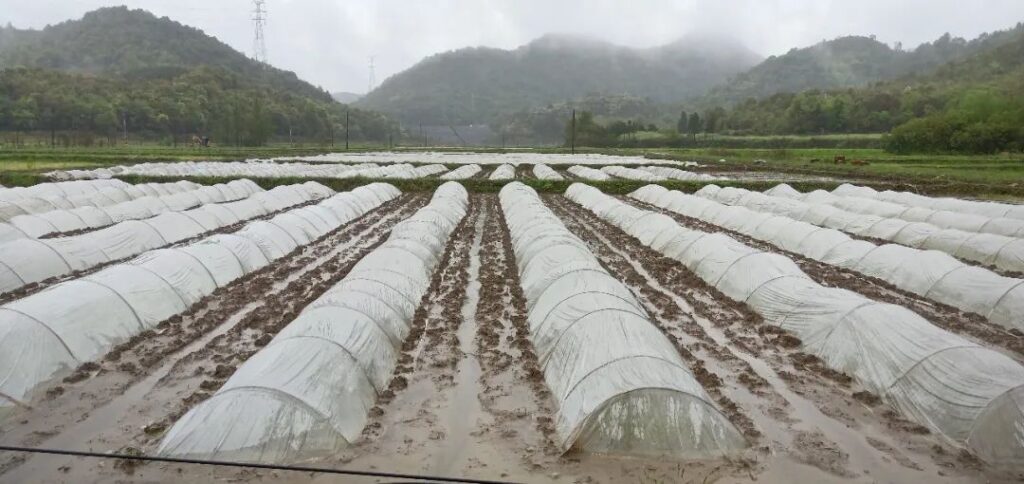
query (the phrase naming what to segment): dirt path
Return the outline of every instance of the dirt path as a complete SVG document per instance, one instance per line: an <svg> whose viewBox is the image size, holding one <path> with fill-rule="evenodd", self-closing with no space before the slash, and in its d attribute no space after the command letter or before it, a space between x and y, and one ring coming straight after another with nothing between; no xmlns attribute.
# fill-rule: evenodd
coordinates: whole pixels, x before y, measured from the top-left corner
<svg viewBox="0 0 1024 484"><path fill-rule="evenodd" d="M850 270L834 266L787 251L777 246L725 228L667 210L627 197L618 197L623 201L642 209L654 211L670 216L682 226L707 232L721 232L751 247L761 250L783 254L791 259L816 282L825 286L844 288L861 294L874 300L903 306L921 315L937 326L966 337L979 343L1003 349L1010 356L1024 363L1024 334L1017 330L1009 330L1001 326L990 323L981 315L962 311L958 309L900 289L885 281Z"/></svg>
<svg viewBox="0 0 1024 484"><path fill-rule="evenodd" d="M762 477L790 480L801 477L814 482L871 478L897 482L926 479L961 482L980 470L977 461L927 434L927 430L903 419L844 375L829 370L816 358L798 351L799 339L763 322L760 317L705 284L676 261L661 256L618 229L558 195L545 200L577 235L587 242L611 274L626 282L644 303L654 305L655 322L692 357L684 357L707 390L717 399L716 390L738 404L763 436L753 471L746 477L742 467L731 470L727 480L743 481L758 474ZM672 313L671 301L683 317ZM701 376L706 371L716 376Z"/></svg>
<svg viewBox="0 0 1024 484"><path fill-rule="evenodd" d="M309 303L342 278L360 258L382 242L392 226L426 203L425 195L405 195L299 249L266 268L243 277L207 297L184 314L171 318L110 352L102 361L85 364L32 404L32 409L11 419L0 432L4 443L74 449L152 451L165 429L184 412L213 393L238 366L265 344ZM100 462L38 455L23 464L24 454L3 462L3 478L23 482L51 476L54 468L68 468L87 475L104 475Z"/></svg>

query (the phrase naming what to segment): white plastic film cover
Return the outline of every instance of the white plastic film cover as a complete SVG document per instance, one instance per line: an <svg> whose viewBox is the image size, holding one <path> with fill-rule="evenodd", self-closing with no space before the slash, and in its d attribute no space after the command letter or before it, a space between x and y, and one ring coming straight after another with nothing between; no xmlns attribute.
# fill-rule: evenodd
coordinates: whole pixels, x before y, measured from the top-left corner
<svg viewBox="0 0 1024 484"><path fill-rule="evenodd" d="M593 181L605 181L611 179L610 175L600 170L588 167L577 165L575 165L567 169L569 173L577 177Z"/></svg>
<svg viewBox="0 0 1024 484"><path fill-rule="evenodd" d="M410 165L391 165L382 168L374 164L345 165L337 164L314 164L297 162L279 163L271 161L246 161L244 162L163 162L143 163L90 170L79 170L57 171L47 174L52 177L81 178L100 178L115 175L173 176L181 177L192 176L265 178L288 177L321 178L351 178L356 177L379 178L381 169L386 173L410 170ZM149 195L165 195L168 193L149 193Z"/></svg>
<svg viewBox="0 0 1024 484"><path fill-rule="evenodd" d="M220 234L183 247L152 250L124 263L114 265L76 280L60 283L39 292L0 306L0 396L0 408L18 403L27 403L36 389L43 386L57 373L98 357L114 346L174 315L181 313L206 296L241 276L264 266L274 259L263 254L256 241L244 229L232 234ZM333 213L331 231L399 194L391 187L370 186L357 188L348 194L352 197L371 200L356 212L332 210L328 201L321 202L322 208Z"/></svg>
<svg viewBox="0 0 1024 484"><path fill-rule="evenodd" d="M541 180L550 180L554 181L563 180L563 177L553 169L548 166L544 164L535 164L533 169L533 173L535 177Z"/></svg>
<svg viewBox="0 0 1024 484"><path fill-rule="evenodd" d="M798 254L884 280L899 288L966 311L977 313L1002 326L1024 330L1024 280L1001 276L989 270L967 265L943 252L932 250L921 250L894 244L878 246L867 241L856 241L839 230L820 227L786 217L755 211L753 207L765 207L758 197L743 197L737 202L750 205L751 209L739 206L725 206L714 201L651 185L635 191L631 197L700 220L731 229Z"/></svg>
<svg viewBox="0 0 1024 484"><path fill-rule="evenodd" d="M621 166L606 166L601 169L602 172L616 177L630 180L647 181L664 181L668 178L654 172L633 168L629 168Z"/></svg>
<svg viewBox="0 0 1024 484"><path fill-rule="evenodd" d="M394 231L383 244L358 262L345 278L304 309L300 316L287 325L269 344L244 363L215 395L190 410L167 432L157 451L162 455L237 459L252 462L292 462L336 454L359 436L378 393L386 388L419 301L429 288L431 277L446 241L467 211L468 193L454 181L441 185L428 205L401 223L414 225L424 217L436 226L443 239L437 246L419 248L429 255L421 258L419 250L408 248L420 243Z"/></svg>
<svg viewBox="0 0 1024 484"><path fill-rule="evenodd" d="M509 164L504 164L498 166L489 176L489 180L511 180L515 178L515 167Z"/></svg>
<svg viewBox="0 0 1024 484"><path fill-rule="evenodd" d="M0 222L6 222L17 216L31 215L57 211L63 211L85 206L99 207L121 203L146 196L144 192L120 180L90 180L84 181L45 183L27 187L0 189ZM183 186L194 190L200 186L189 182L189 185L173 184L151 184L159 186L174 186L178 192Z"/></svg>
<svg viewBox="0 0 1024 484"><path fill-rule="evenodd" d="M941 211L945 211L975 214L990 218L1006 218L1024 220L1024 206L1020 205L987 201L964 200L953 198L934 198L907 192L899 192L887 190L880 192L870 188L852 185L845 183L833 190L832 194L844 197L853 197L866 198L895 203L912 207L918 207Z"/></svg>
<svg viewBox="0 0 1024 484"><path fill-rule="evenodd" d="M481 172L482 168L477 164L470 164L461 166L439 177L443 180L462 180L472 178Z"/></svg>
<svg viewBox="0 0 1024 484"><path fill-rule="evenodd" d="M839 195L822 191L815 191L812 197L815 203L827 204L853 213L876 215L888 218L895 218L915 222L924 222L942 229L955 229L967 232L995 234L1016 237L1024 237L1024 219L1004 216L1016 212L1021 206L988 202L972 202L955 199L929 199L923 204L905 204L899 201L902 197L888 201L872 198ZM978 203L982 203L980 213L972 213L971 209ZM804 194L790 195L794 198L801 199ZM960 202L969 203L965 205Z"/></svg>
<svg viewBox="0 0 1024 484"><path fill-rule="evenodd" d="M0 243L0 292L8 292L26 285L112 261L134 256L146 251L192 238L208 231L316 199L323 193L333 193L323 185L305 183L301 185L280 187L267 191L256 191L249 197L238 201L203 205L193 209L180 212L165 211L154 217L137 220L127 220L89 232L76 235L43 239L21 238ZM293 250L296 244L309 242L309 236L301 236L298 243L294 239L304 233L317 233L304 224L295 222L281 225L293 234L287 243L274 245L276 257ZM176 184L159 184L166 192L172 189L181 194L183 190L194 191L199 186ZM251 181L237 181L233 187L234 191L252 191ZM144 199L139 199L121 205L136 203Z"/></svg>
<svg viewBox="0 0 1024 484"><path fill-rule="evenodd" d="M855 213L822 203L816 202L834 195L822 190L813 191L803 195L803 203L793 196L791 189L779 190L789 193L791 197L783 197L737 188L728 187L706 192L699 190L695 194L728 205L742 205L756 210L783 215L812 224L835 229L860 236L883 239L916 249L941 251L956 258L1014 272L1024 271L1024 239L1012 236L973 232L950 228L942 228L929 223Z"/></svg>
<svg viewBox="0 0 1024 484"><path fill-rule="evenodd" d="M687 171L676 168L661 166L642 166L637 169L647 171L654 174L670 179L685 181L708 181L724 179L726 177L718 177L707 174Z"/></svg>
<svg viewBox="0 0 1024 484"><path fill-rule="evenodd" d="M649 320L646 313L627 287L607 273L582 241L573 236L530 188L520 183L510 183L499 194L510 232L529 313L530 333L548 385L558 405L556 428L559 448L620 454L700 457L728 454L747 445L741 433L723 416L693 376L671 343Z"/></svg>
<svg viewBox="0 0 1024 484"><path fill-rule="evenodd" d="M740 271L727 271L715 280L716 272L708 274L701 270L706 255L734 253L737 265L757 251L719 233L715 249L697 250L703 240L711 235L700 237L688 249L667 254L731 297L744 302L770 324L776 324L792 332L801 339L803 350L820 357L828 366L849 375L911 419L952 440L966 446L982 458L1001 464L1019 465L1024 462L1024 419L1019 400L1007 399L1006 394L1018 395L1024 385L1024 367L1004 354L984 347L935 326L907 308L875 302L851 291L820 286L793 266L776 259L764 259L769 263L751 264ZM588 186L574 183L565 195L586 208L603 203L604 211L615 210L609 199L624 203ZM661 190L650 188L633 194L639 198L656 194ZM660 227L661 231L698 232L677 225L672 228ZM606 213L594 213L610 222ZM984 427L988 433L972 431Z"/></svg>

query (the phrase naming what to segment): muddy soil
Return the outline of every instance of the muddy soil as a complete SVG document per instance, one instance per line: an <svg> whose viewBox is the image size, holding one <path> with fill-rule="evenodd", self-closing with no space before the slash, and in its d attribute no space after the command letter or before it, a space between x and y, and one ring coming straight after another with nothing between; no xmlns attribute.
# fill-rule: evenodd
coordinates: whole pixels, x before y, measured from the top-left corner
<svg viewBox="0 0 1024 484"><path fill-rule="evenodd" d="M476 397L479 392L474 375L480 371L474 351L463 333L474 326L473 314L478 300L479 246L482 226L486 218L477 199L471 197L469 211L450 236L445 252L434 274L431 285L415 314L411 333L404 343L398 366L387 390L381 394L361 439L340 459L356 467L391 465L413 472L432 475L488 475L492 470L481 464L495 460L481 455L480 449L468 447L480 412Z"/></svg>
<svg viewBox="0 0 1024 484"><path fill-rule="evenodd" d="M556 410L530 341L526 302L521 289L508 231L496 194L473 194L469 212L451 236L415 316L388 389L380 394L361 439L337 457L306 463L314 466L540 482L580 483L657 482L978 482L1001 479L912 423L901 419L875 396L798 350L801 341L762 322L756 314L724 297L674 261L660 255L558 195L544 199L572 231L583 238L608 271L625 282L711 394L753 443L749 451L729 459L698 461L632 458L559 451L553 429ZM242 278L202 302L177 321L166 322L146 338L123 345L94 366L79 369L62 388L33 402L33 409L0 429L3 443L150 453L174 418L216 390L243 360L264 345L308 303L344 276L358 260L384 240L390 227L426 202L426 195L406 195L260 272ZM121 465L117 461L36 456L24 462L5 456L3 482L168 482L382 482L374 479L279 471L165 464Z"/></svg>
<svg viewBox="0 0 1024 484"><path fill-rule="evenodd" d="M89 268L50 278L34 283L28 284L17 289L0 295L0 304L4 304L36 293L61 282L71 280L97 272L110 266L128 261L138 256L137 254L132 256L106 262ZM319 203L323 199L318 199L291 206L265 215L244 220L226 226L211 230L183 240L151 249L154 250L188 245L214 235L233 233L241 229L249 223L261 220L267 220L277 215L291 210Z"/></svg>
<svg viewBox="0 0 1024 484"><path fill-rule="evenodd" d="M804 272L821 285L851 290L874 300L903 306L919 314L937 326L980 343L1004 349L1012 357L1024 362L1024 333L990 323L981 315L962 311L954 307L900 289L885 281L850 270L827 264L783 249L777 246L725 228L648 204L628 197L619 197L623 201L646 210L655 211L670 216L682 226L695 230L723 233L755 249L779 253L792 259Z"/></svg>
<svg viewBox="0 0 1024 484"><path fill-rule="evenodd" d="M1014 478L983 467L974 457L950 445L921 426L905 420L847 376L829 369L816 357L799 351L800 341L795 336L763 322L760 317L711 288L676 261L661 256L632 237L561 196L550 196L545 199L572 231L585 240L609 271L628 284L642 300L654 290L672 298L684 313L688 312L720 349L708 351L694 345L682 344L723 380L722 390L750 416L765 442L749 478L792 479L799 475L815 481L878 479L895 483L936 478L940 483L991 479L997 482ZM744 373L732 374L715 370L729 363L717 353L727 352L747 363L759 379L752 382L738 381ZM654 323L662 328L686 327L685 320L672 320L653 310ZM735 389L756 388L761 381L767 384L751 401ZM727 481L746 480L741 469L734 469ZM773 394L783 397L785 404L775 403ZM649 288L635 287L644 279ZM670 338L678 333L666 331ZM630 274L629 265L638 274ZM707 378L700 378L707 388Z"/></svg>
<svg viewBox="0 0 1024 484"><path fill-rule="evenodd" d="M515 166L515 172L516 174L515 179L519 180L530 179L534 179L533 170L534 165L532 164L521 163L521 164Z"/></svg>
<svg viewBox="0 0 1024 484"><path fill-rule="evenodd" d="M84 364L31 403L32 407L6 420L0 431L2 443L63 448L101 448L105 450L152 450L166 429L184 412L213 393L237 368L297 315L300 310L343 277L359 259L383 241L392 226L426 203L425 195L404 195L303 247L267 267L236 280L193 306L189 311L160 323L157 327L113 349L102 360ZM101 463L38 455L22 465L24 454L0 461L0 479L33 480L47 476L46 471L64 465L90 475L102 476L103 467L89 467Z"/></svg>

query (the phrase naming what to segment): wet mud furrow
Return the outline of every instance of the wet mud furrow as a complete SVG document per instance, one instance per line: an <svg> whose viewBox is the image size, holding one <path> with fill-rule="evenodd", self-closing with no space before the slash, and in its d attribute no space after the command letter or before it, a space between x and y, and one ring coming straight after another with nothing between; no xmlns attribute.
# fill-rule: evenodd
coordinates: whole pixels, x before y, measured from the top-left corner
<svg viewBox="0 0 1024 484"><path fill-rule="evenodd" d="M426 196L406 195L389 202L261 269L245 276L218 290L192 307L187 313L175 316L112 350L102 360L84 364L35 403L32 413L21 419L19 425L3 430L4 441L35 445L43 444L79 448L86 444L112 445L127 449L144 448L158 441L163 432L176 418L214 392L238 366L265 344L306 305L343 277L360 258L382 242L392 226L426 203Z"/></svg>
<svg viewBox="0 0 1024 484"><path fill-rule="evenodd" d="M476 313L477 329L475 338L482 369L480 402L492 420L483 429L493 439L502 439L528 469L545 469L558 454L552 439L554 406L530 338L526 302L520 284L509 232L497 196L487 195L484 200L489 215L484 228L481 251L480 300Z"/></svg>
<svg viewBox="0 0 1024 484"><path fill-rule="evenodd" d="M476 418L472 405L461 407L465 414L458 417L462 422L453 422L449 412L452 406L467 403L458 399L464 391L458 388L463 381L459 379L460 365L468 356L461 346L458 331L463 322L463 311L467 300L472 254L484 215L475 197L470 197L470 205L466 215L453 232L432 277L431 284L415 313L409 334L403 343L397 366L387 389L379 395L361 439L340 457L342 462L364 467L395 466L409 471L447 475L460 475L479 464L464 457L458 446L467 445L464 435L454 435L450 442L449 434L465 433L462 429Z"/></svg>
<svg viewBox="0 0 1024 484"><path fill-rule="evenodd" d="M525 163L521 163L515 166L516 180L534 179L533 170L534 165Z"/></svg>
<svg viewBox="0 0 1024 484"><path fill-rule="evenodd" d="M648 284L662 287L676 297L678 305L691 307L701 328L714 343L750 365L760 380L739 382L753 393L761 382L788 402L786 406L758 404L757 400L746 401L737 393L740 406L747 410L765 434L770 455L788 455L801 464L812 466L831 475L849 478L860 474L887 475L897 480L922 477L921 472L970 472L977 469L977 461L932 435L924 428L902 418L876 396L862 389L846 375L827 368L819 358L799 351L800 340L780 328L764 323L758 315L709 286L676 261L666 258L590 212L560 196L547 199L564 219L570 221L599 252L618 252L650 276ZM789 466L769 456L760 468L769 475ZM600 245L608 245L610 250L603 251ZM716 364L715 357L704 361ZM726 374L726 383L733 377ZM632 278L624 273L623 280Z"/></svg>
<svg viewBox="0 0 1024 484"><path fill-rule="evenodd" d="M873 300L903 306L921 315L937 326L980 342L1006 349L1019 360L1024 360L1024 335L1015 329L1009 329L990 323L982 315L963 311L953 307L898 288L885 281L850 270L827 264L783 249L777 246L725 228L664 209L627 197L619 197L622 201L643 209L662 213L674 219L683 227L708 232L721 232L755 249L782 254L791 259L816 282L827 287L837 287L857 292Z"/></svg>

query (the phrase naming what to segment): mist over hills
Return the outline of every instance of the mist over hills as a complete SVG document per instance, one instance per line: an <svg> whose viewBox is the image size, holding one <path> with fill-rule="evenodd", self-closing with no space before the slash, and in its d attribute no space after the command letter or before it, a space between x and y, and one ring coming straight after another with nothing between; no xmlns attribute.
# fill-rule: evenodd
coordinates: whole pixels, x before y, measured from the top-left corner
<svg viewBox="0 0 1024 484"><path fill-rule="evenodd" d="M487 48L466 48L430 56L405 71L395 75L354 104L362 107L382 111L408 124L446 125L504 124L508 115L580 104L574 100L604 98L615 99L640 99L660 107L662 120L681 107L702 110L785 93L858 87L931 71L943 65L1011 42L1015 37L1015 28L967 40L946 35L910 50L885 44L867 36L845 36L764 59L729 37L687 36L663 46L640 49L620 46L592 38L566 35L546 35L514 50Z"/></svg>
<svg viewBox="0 0 1024 484"><path fill-rule="evenodd" d="M892 47L867 36L848 36L822 42L808 47L792 49L784 55L770 57L758 65L711 90L701 101L704 105L730 104L752 98L757 99L779 93L793 93L814 89L823 90L866 85L875 82L895 79L915 73L929 72L942 65L1014 41L1016 34L1014 28L980 36L970 41L945 34L932 42L923 44L911 50L904 50L898 46Z"/></svg>
<svg viewBox="0 0 1024 484"><path fill-rule="evenodd" d="M240 144L259 144L271 139L332 139L349 112L354 139L384 140L433 136L444 143L461 144L470 130L489 143L560 144L570 110L585 111L617 133L643 125L650 143L663 143L649 133L659 132L674 140L681 111L701 115L701 129L730 134L882 133L916 119L952 112L942 123L965 127L964 118L986 125L961 138L996 140L977 150L1004 145L1019 129L1016 114L1005 114L995 130L987 113L1011 110L1023 99L1024 24L967 40L947 35L909 50L881 43L869 36L844 36L765 59L726 35L691 34L667 44L648 48L625 47L597 39L570 35L545 35L515 49L470 47L433 55L389 78L367 95L344 92L329 93L289 72L256 61L198 29L143 11L114 6L89 12L84 17L37 30L0 27L0 131L67 131L110 138L126 121L146 137L175 140L199 132ZM613 135L604 142L611 146L621 141Z"/></svg>
<svg viewBox="0 0 1024 484"><path fill-rule="evenodd" d="M332 92L331 97L336 101L343 104L349 104L359 100L365 95L356 93L348 92Z"/></svg>
<svg viewBox="0 0 1024 484"><path fill-rule="evenodd" d="M396 116L406 123L445 124L457 125L489 122L502 114L583 96L589 93L622 94L650 98L659 102L670 102L697 95L758 63L761 57L734 41L688 37L663 46L643 49L625 47L589 38L563 35L546 35L514 50L476 47L461 49L428 57L409 69L389 78L355 104Z"/></svg>

